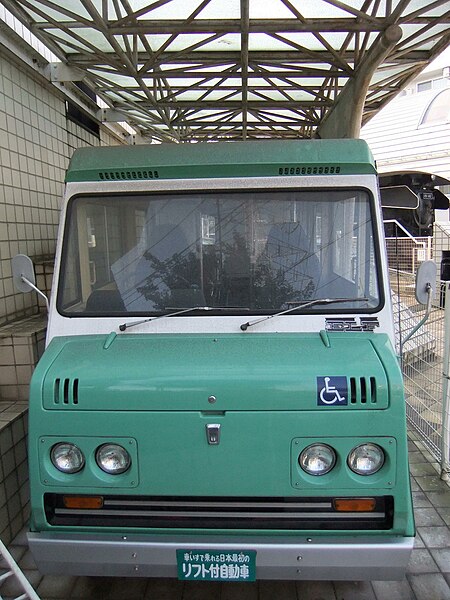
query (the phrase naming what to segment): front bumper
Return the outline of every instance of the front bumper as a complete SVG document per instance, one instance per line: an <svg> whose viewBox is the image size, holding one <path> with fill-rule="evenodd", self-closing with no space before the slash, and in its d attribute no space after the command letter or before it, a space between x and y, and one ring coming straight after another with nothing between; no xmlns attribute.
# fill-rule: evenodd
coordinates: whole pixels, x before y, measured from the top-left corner
<svg viewBox="0 0 450 600"><path fill-rule="evenodd" d="M230 543L219 536L203 536L193 541L193 536L97 535L70 535L55 533L28 533L28 539L31 551L41 573L95 576L148 577L177 577L176 550L214 550L225 552L240 550L256 550L256 579L325 580L394 580L403 578L414 542L412 537L375 537L335 536L305 538L256 536L252 537L235 537Z"/></svg>

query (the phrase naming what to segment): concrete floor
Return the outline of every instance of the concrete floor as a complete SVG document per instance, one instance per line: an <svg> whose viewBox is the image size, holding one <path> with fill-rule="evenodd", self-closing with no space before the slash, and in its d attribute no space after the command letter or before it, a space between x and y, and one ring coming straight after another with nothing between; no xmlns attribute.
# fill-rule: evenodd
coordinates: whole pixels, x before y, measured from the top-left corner
<svg viewBox="0 0 450 600"><path fill-rule="evenodd" d="M401 582L353 582L311 581L299 582L261 581L253 583L180 582L172 579L143 579L54 576L43 576L37 571L26 542L26 530L22 531L9 546L9 550L42 600L300 600L450 600L450 486L439 479L438 465L414 433L410 433L410 465L417 531L416 542L406 576ZM16 581L9 580L0 587L0 599L9 600L21 595Z"/></svg>

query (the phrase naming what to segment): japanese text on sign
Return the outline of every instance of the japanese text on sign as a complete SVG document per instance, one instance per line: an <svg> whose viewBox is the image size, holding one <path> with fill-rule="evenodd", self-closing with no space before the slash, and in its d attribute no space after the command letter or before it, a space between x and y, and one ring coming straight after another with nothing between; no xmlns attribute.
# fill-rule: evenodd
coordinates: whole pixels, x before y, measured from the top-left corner
<svg viewBox="0 0 450 600"><path fill-rule="evenodd" d="M179 577L183 579L196 580L245 581L253 581L255 568L255 552L243 552L221 553L197 551L194 550L190 551L177 551L177 557L179 568Z"/></svg>

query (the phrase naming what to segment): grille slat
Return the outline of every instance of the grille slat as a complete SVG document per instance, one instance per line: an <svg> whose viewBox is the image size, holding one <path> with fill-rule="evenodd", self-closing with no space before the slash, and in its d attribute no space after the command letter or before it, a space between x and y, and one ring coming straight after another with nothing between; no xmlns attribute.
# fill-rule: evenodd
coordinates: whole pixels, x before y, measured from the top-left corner
<svg viewBox="0 0 450 600"><path fill-rule="evenodd" d="M178 511L169 515L166 511L135 511L127 510L125 516L163 518L172 517L187 518L224 519L230 518L237 519L291 519L299 514L294 512L280 513L260 512L256 513L252 512L232 512L222 511L218 512L210 511L205 512L201 511ZM314 519L346 519L350 518L357 519L366 519L369 517L375 519L385 518L384 512L348 512L344 513L308 512L302 512L300 517ZM55 515L73 515L94 516L98 515L99 510L65 509L55 509ZM118 516L122 517L125 515L124 511L118 510L101 509L102 516Z"/></svg>
<svg viewBox="0 0 450 600"><path fill-rule="evenodd" d="M288 504L285 502L228 502L200 501L196 500L192 501L187 500L179 501L157 501L135 500L128 500L125 502L122 500L114 500L106 499L103 506L114 506L129 507L138 506L144 509L150 507L162 507L175 508L180 506L184 508L189 507L197 507L199 506L217 509L222 508L228 509L232 508L247 509L252 508L259 509L263 508L280 509L286 510L287 507L291 509L327 508L331 508L331 502L289 502Z"/></svg>

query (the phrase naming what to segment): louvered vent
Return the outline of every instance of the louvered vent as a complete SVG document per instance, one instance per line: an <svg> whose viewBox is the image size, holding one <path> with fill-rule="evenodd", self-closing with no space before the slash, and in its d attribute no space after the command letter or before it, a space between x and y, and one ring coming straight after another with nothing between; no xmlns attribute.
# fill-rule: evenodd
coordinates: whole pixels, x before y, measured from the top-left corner
<svg viewBox="0 0 450 600"><path fill-rule="evenodd" d="M377 404L377 386L375 377L359 377L361 378L350 377L350 400L351 404Z"/></svg>
<svg viewBox="0 0 450 600"><path fill-rule="evenodd" d="M99 172L99 180L131 180L154 179L159 179L159 174L157 170L149 170L144 169L140 170L132 169L127 170L107 171L103 171Z"/></svg>
<svg viewBox="0 0 450 600"><path fill-rule="evenodd" d="M78 396L79 382L78 378L74 379L67 378L63 379L57 378L54 382L54 404L61 405L78 405Z"/></svg>
<svg viewBox="0 0 450 600"><path fill-rule="evenodd" d="M338 165L325 165L303 166L298 166L285 166L279 167L279 175L318 175L339 174L342 168Z"/></svg>

